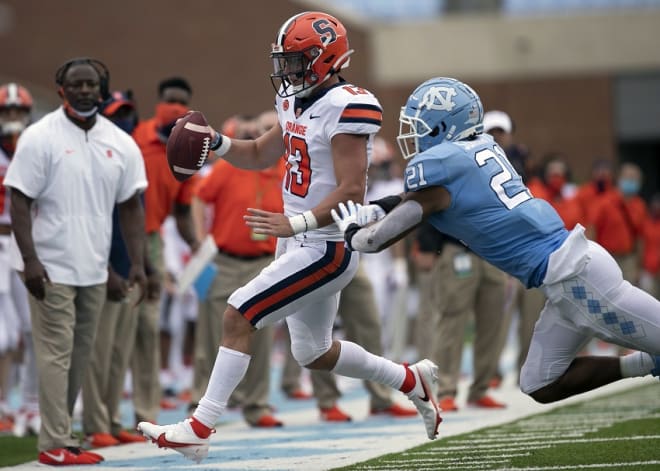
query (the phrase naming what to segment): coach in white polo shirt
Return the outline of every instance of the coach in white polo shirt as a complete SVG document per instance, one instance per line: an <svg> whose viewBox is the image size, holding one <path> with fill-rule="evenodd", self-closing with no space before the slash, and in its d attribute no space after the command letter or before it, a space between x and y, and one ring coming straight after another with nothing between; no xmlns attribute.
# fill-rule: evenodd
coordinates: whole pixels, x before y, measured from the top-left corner
<svg viewBox="0 0 660 471"><path fill-rule="evenodd" d="M144 289L146 282L143 265L144 215L139 195L147 186L143 161L139 149L131 137L96 111L108 85L108 74L104 64L92 59L80 58L69 61L57 71L56 80L64 104L28 128L21 137L3 184L12 188L11 211L14 232L21 257L16 257L15 268L22 271L29 292L40 387L39 400L43 420L38 443L40 462L48 464L92 464L103 459L98 455L80 450L78 440L72 437L71 418L74 404L90 354L99 315L105 299L108 260L111 240L113 206L118 202L122 231L131 261L129 280L135 289Z"/></svg>

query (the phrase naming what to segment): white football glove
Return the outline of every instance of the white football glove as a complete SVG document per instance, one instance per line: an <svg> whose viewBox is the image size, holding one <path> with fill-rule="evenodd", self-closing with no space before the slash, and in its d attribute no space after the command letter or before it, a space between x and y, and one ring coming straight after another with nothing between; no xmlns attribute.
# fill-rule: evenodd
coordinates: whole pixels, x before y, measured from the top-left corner
<svg viewBox="0 0 660 471"><path fill-rule="evenodd" d="M382 207L377 204L370 204L366 205L358 205L357 219L356 221L358 225L362 227L367 225L378 221L384 218L386 214Z"/></svg>
<svg viewBox="0 0 660 471"><path fill-rule="evenodd" d="M352 224L357 224L357 217L360 204L355 204L352 200L348 200L345 205L342 201L338 205L341 215L341 217L335 209L331 209L331 215L333 219L342 233L345 233L347 228Z"/></svg>

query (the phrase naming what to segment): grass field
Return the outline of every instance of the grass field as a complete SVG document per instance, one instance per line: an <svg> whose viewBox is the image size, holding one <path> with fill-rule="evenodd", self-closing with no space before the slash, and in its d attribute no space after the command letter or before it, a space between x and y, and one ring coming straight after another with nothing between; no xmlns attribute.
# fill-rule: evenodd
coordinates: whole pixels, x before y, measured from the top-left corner
<svg viewBox="0 0 660 471"><path fill-rule="evenodd" d="M505 425L447 438L400 453L392 454L340 469L344 471L371 470L525 470L529 471L554 470L660 470L660 385L651 385L594 400L560 408L547 413L530 417Z"/></svg>

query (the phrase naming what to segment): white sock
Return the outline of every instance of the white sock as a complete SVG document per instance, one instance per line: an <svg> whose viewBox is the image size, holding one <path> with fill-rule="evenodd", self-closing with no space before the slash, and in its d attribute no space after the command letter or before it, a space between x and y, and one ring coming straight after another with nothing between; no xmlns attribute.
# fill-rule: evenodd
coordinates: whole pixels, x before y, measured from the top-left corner
<svg viewBox="0 0 660 471"><path fill-rule="evenodd" d="M337 374L350 377L374 381L391 387L397 390L402 385L406 375L405 367L382 357L374 355L368 352L362 347L354 343L345 341L340 341L341 347L340 353L336 364L332 371Z"/></svg>
<svg viewBox="0 0 660 471"><path fill-rule="evenodd" d="M197 408L193 415L201 423L210 428L214 427L218 419L225 409L229 398L231 394L238 385L245 375L251 358L251 356L225 347L220 347L211 375L207 389Z"/></svg>
<svg viewBox="0 0 660 471"><path fill-rule="evenodd" d="M622 377L641 377L650 374L652 369L654 368L654 361L650 354L642 352L635 352L630 354L620 357L620 365Z"/></svg>

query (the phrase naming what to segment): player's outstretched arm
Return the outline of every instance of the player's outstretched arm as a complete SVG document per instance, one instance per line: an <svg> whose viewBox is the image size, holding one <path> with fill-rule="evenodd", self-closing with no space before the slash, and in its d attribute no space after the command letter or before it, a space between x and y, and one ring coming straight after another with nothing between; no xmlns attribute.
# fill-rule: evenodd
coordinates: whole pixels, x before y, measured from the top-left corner
<svg viewBox="0 0 660 471"><path fill-rule="evenodd" d="M212 132L212 143L211 147L218 156L226 160L234 166L239 168L248 169L263 169L271 167L285 152L282 130L279 124L277 124L257 139L246 139L248 140L230 138L219 133L213 129Z"/></svg>
<svg viewBox="0 0 660 471"><path fill-rule="evenodd" d="M451 201L450 194L443 187L428 187L416 192L406 193L402 201L397 205L382 219L365 227L360 227L358 223L360 207L353 204L340 205L340 214L333 210L332 214L340 229L344 232L347 243L351 249L363 252L378 252L388 247L405 236L431 214L447 208Z"/></svg>

